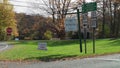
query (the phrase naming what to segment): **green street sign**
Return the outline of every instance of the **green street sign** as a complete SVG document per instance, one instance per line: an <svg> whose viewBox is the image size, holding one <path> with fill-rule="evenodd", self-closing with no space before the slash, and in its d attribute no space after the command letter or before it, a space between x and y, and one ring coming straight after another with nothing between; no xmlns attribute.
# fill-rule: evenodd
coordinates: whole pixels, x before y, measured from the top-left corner
<svg viewBox="0 0 120 68"><path fill-rule="evenodd" d="M96 11L97 9L97 3L96 2L92 2L90 3L86 3L82 5L82 12L85 13L91 11Z"/></svg>

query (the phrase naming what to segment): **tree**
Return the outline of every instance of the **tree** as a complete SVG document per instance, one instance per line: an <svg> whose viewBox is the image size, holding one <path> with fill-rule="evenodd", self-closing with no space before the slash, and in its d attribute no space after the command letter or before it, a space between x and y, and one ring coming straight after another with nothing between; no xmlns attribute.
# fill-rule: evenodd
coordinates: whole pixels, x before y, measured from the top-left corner
<svg viewBox="0 0 120 68"><path fill-rule="evenodd" d="M52 22L57 24L53 26L56 28L58 32L58 37L62 39L65 38L65 32L64 25L64 21L66 17L66 15L68 11L69 5L70 7L71 0L42 0L44 4L44 6L42 7L40 6L41 7L37 7L45 11L49 14L52 15L53 20L54 21ZM36 0L39 1L40 3L40 0ZM38 6L40 5L36 5Z"/></svg>
<svg viewBox="0 0 120 68"><path fill-rule="evenodd" d="M11 5L6 5L9 4L8 1L9 0L3 0L3 2L4 3L0 4L0 40L5 40L6 36L6 29L7 27L11 27L13 30L13 31L12 35L17 36L18 35L16 26L18 26L16 24L15 15L13 11L13 6Z"/></svg>
<svg viewBox="0 0 120 68"><path fill-rule="evenodd" d="M45 39L45 35L44 35L47 30L48 32L48 30L52 32L52 34L55 33L57 33L55 28L53 26L52 19L50 17L46 17L39 15L28 15L21 13L16 13L16 18L18 26L19 38L22 39L26 39L24 38L36 40L47 39L46 37Z"/></svg>

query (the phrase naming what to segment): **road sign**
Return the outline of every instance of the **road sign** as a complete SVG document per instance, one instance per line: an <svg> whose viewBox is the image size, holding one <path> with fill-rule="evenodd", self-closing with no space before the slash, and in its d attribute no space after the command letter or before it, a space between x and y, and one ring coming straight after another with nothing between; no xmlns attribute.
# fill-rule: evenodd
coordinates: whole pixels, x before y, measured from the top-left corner
<svg viewBox="0 0 120 68"><path fill-rule="evenodd" d="M82 13L82 19L83 25L87 25L88 21L88 13L84 13L83 15Z"/></svg>
<svg viewBox="0 0 120 68"><path fill-rule="evenodd" d="M91 22L91 27L96 28L97 19L96 21L96 19L92 19Z"/></svg>
<svg viewBox="0 0 120 68"><path fill-rule="evenodd" d="M8 33L11 33L12 32L12 28L9 27L6 29Z"/></svg>
<svg viewBox="0 0 120 68"><path fill-rule="evenodd" d="M96 18L97 16L96 11L92 11L91 14L91 18Z"/></svg>
<svg viewBox="0 0 120 68"><path fill-rule="evenodd" d="M11 35L12 31L12 28L9 27L6 29L7 35Z"/></svg>
<svg viewBox="0 0 120 68"><path fill-rule="evenodd" d="M41 50L47 50L47 43L38 43L38 49Z"/></svg>
<svg viewBox="0 0 120 68"><path fill-rule="evenodd" d="M77 19L73 18L67 18L65 21L65 30L66 32L71 31L77 31L78 29L78 24Z"/></svg>
<svg viewBox="0 0 120 68"><path fill-rule="evenodd" d="M83 15L82 13L82 18L83 20L87 20L88 18L88 13L84 13Z"/></svg>
<svg viewBox="0 0 120 68"><path fill-rule="evenodd" d="M86 3L82 5L82 12L85 13L91 11L96 11L97 9L97 3L96 2L92 2L90 3Z"/></svg>
<svg viewBox="0 0 120 68"><path fill-rule="evenodd" d="M97 16L96 11L92 11L91 14L91 27L96 28L97 20Z"/></svg>

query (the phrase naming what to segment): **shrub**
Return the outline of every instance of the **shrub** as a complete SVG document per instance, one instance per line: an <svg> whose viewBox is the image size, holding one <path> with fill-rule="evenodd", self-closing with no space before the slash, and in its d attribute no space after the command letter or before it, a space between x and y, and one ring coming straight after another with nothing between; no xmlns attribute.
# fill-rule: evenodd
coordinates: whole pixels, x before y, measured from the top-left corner
<svg viewBox="0 0 120 68"><path fill-rule="evenodd" d="M52 37L52 32L49 30L47 30L44 34L44 38L48 40L50 40Z"/></svg>

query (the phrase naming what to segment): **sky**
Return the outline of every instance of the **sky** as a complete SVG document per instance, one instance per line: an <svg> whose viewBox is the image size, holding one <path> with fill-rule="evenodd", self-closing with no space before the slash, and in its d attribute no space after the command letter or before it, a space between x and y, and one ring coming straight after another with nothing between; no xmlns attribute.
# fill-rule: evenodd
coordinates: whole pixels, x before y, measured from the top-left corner
<svg viewBox="0 0 120 68"><path fill-rule="evenodd" d="M24 7L27 6L31 6L32 7L31 3L34 3L32 2L37 3L35 0L9 0L10 3L14 5L23 5L21 6L14 6L14 11L18 13L25 13L29 14L37 12L35 11L33 11L35 10L29 7ZM45 12L43 11L40 12L42 14L40 15L45 15ZM91 0L86 0L86 2L91 2ZM42 2L42 1L41 0L41 2ZM39 12L38 12L38 13L39 13Z"/></svg>
<svg viewBox="0 0 120 68"><path fill-rule="evenodd" d="M14 6L14 11L18 13L28 13L29 14L35 12L31 10L33 10L33 9L29 7L32 7L31 3L35 2L35 0L10 0L9 2L14 5L18 5L16 6Z"/></svg>

